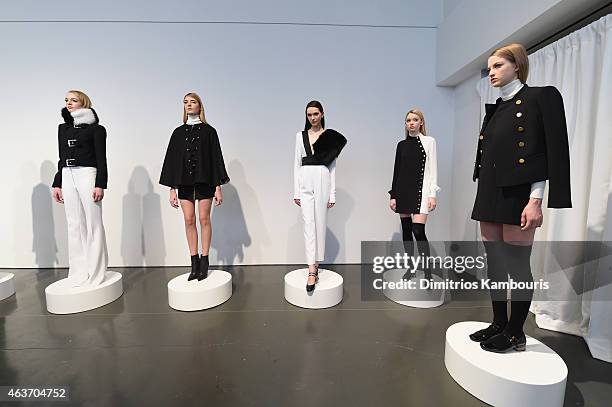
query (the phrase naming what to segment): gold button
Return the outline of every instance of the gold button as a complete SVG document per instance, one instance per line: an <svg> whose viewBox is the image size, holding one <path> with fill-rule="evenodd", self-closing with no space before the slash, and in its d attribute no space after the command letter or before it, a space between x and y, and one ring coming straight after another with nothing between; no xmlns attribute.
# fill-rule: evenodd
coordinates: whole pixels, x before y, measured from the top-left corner
<svg viewBox="0 0 612 407"><path fill-rule="evenodd" d="M516 100L515 104L518 105L519 105L523 102L519 99L517 100Z"/></svg>
<svg viewBox="0 0 612 407"><path fill-rule="evenodd" d="M481 134L479 138L480 140L484 139L484 136L482 135Z"/></svg>
<svg viewBox="0 0 612 407"><path fill-rule="evenodd" d="M521 140L518 144L519 147L524 147L525 145L526 144L522 141Z"/></svg>
<svg viewBox="0 0 612 407"><path fill-rule="evenodd" d="M525 127L519 126L518 125L517 131L520 132L524 132L525 129L523 128Z"/></svg>
<svg viewBox="0 0 612 407"><path fill-rule="evenodd" d="M521 158L517 161L521 164L525 163L525 160L522 158Z"/></svg>

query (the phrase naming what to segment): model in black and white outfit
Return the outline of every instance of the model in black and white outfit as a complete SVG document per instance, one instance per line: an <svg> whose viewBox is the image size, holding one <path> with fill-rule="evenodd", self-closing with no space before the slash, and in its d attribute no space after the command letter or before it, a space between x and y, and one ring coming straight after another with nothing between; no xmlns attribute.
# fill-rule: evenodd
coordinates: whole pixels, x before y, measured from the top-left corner
<svg viewBox="0 0 612 407"><path fill-rule="evenodd" d="M553 87L530 87L525 84L528 74L528 56L521 44L511 44L495 50L488 59L489 76L492 86L501 88L501 96L494 105L485 105L486 113L479 137L473 179L478 179L477 193L471 218L480 221L481 234L487 256L488 279L507 282L508 276L515 281L528 284L533 282L530 265L530 255L536 228L541 226L543 218L541 206L546 180L549 180L548 208L571 208L569 146L562 95ZM523 326L528 314L533 293L533 289L511 291L511 313L508 319L506 290L491 290L493 321L489 327L471 334L469 338L480 343L481 349L501 353L513 350L525 350L526 337L523 332Z"/></svg>
<svg viewBox="0 0 612 407"><path fill-rule="evenodd" d="M305 250L309 271L306 291L313 291L318 280L318 264L324 260L327 210L335 205L336 199L335 174L336 166L336 159L346 143L346 138L334 130L325 128L324 113L321 103L317 101L312 101L307 104L306 111L306 121L304 131L296 134L294 169L294 202L301 207L304 227Z"/></svg>
<svg viewBox="0 0 612 407"><path fill-rule="evenodd" d="M170 204L175 208L181 207L183 212L187 239L191 258L191 272L187 280L204 280L208 275L209 260L208 256L212 237L212 227L210 219L213 198L217 206L223 203L221 185L230 181L225 167L217 131L206 122L202 100L196 93L191 92L184 96L183 124L173 131L164 160L159 183L170 188ZM196 224L196 203L197 201L201 231L201 240L202 256L198 252L198 236Z"/></svg>
<svg viewBox="0 0 612 407"><path fill-rule="evenodd" d="M65 97L66 106L62 110L62 116L65 122L59 125L58 132L59 161L58 170L53 182L53 196L56 201L64 204L67 222L69 257L69 268L68 281L74 286L88 286L95 287L103 282L107 268L108 258L104 227L102 220L102 201L107 184L106 137L106 130L99 122L97 114L91 107L91 100L85 93L75 90L70 90Z"/></svg>
<svg viewBox="0 0 612 407"><path fill-rule="evenodd" d="M437 204L437 193L440 189L437 183L437 168L436 143L434 138L426 135L425 119L423 113L417 109L412 109L405 116L405 139L399 142L396 149L393 177L390 193L390 208L395 212L399 213L402 227L402 237L406 253L413 256L413 235L417 242L419 255L430 256L430 250L425 231L425 226L429 213L435 209ZM431 279L431 269L425 268L425 275L426 279ZM408 270L403 278L410 278L416 270Z"/></svg>

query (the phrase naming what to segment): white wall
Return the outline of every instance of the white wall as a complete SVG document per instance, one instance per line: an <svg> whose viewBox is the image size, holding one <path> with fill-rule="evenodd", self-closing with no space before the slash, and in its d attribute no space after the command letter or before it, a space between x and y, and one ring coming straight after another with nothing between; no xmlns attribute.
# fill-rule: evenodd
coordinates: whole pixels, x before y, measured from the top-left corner
<svg viewBox="0 0 612 407"><path fill-rule="evenodd" d="M431 240L445 240L450 222L450 196L453 112L452 90L435 87L436 24L441 16L440 3L420 1L375 3L367 2L315 2L287 5L283 2L232 2L233 7L185 1L171 10L164 2L125 3L109 2L74 7L74 3L23 2L18 9L2 9L3 19L31 21L0 23L0 47L3 97L0 101L2 146L0 153L0 170L7 199L0 202L2 241L0 248L0 267L65 266L67 262L66 225L61 206L50 201L49 188L57 159L56 131L65 91L71 88L86 90L108 131L109 190L104 200L104 215L111 265L186 265L188 256L181 215L167 204L167 189L156 184L170 133L180 122L182 97L187 91L196 90L204 97L208 119L219 133L231 183L224 188L224 204L213 212L214 230L212 260L233 264L298 263L304 262L302 228L299 210L292 202L292 161L294 134L303 127L305 103L314 98L323 101L329 125L345 134L350 142L337 163L338 204L330 211L327 260L335 263L360 262L360 241L398 238L399 219L387 209L395 145L403 136L403 115L415 105L425 110L429 131L438 140L440 204L427 228ZM268 24L109 22L118 19L186 21L191 18L199 20L290 22L390 25L414 25L402 28ZM57 22L57 20L109 20L101 23Z"/></svg>

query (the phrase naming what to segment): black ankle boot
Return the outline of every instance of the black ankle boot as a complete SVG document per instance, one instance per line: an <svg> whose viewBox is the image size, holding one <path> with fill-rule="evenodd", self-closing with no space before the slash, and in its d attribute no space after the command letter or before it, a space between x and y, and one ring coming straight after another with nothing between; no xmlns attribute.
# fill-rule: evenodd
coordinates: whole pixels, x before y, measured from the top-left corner
<svg viewBox="0 0 612 407"><path fill-rule="evenodd" d="M191 272L189 276L188 277L188 281L194 280L194 279L198 278L198 276L200 265L200 256L198 255L194 255L192 256L191 257Z"/></svg>
<svg viewBox="0 0 612 407"><path fill-rule="evenodd" d="M204 256L205 255L202 255L200 261L199 273L197 278L199 282L200 281L208 277L209 258L208 255Z"/></svg>

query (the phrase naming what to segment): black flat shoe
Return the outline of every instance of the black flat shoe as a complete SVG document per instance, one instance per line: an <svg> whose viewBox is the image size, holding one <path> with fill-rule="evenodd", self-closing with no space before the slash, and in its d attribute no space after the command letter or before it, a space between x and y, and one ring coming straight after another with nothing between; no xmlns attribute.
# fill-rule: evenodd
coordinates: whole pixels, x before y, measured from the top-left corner
<svg viewBox="0 0 612 407"><path fill-rule="evenodd" d="M195 280L198 276L200 264L200 256L198 255L193 255L195 256L191 256L191 272L189 276L188 277L188 281Z"/></svg>
<svg viewBox="0 0 612 407"><path fill-rule="evenodd" d="M503 332L491 338L487 341L480 343L481 348L486 351L497 353L506 353L512 350L519 351L526 351L526 339L525 335L521 333L520 336L511 335Z"/></svg>
<svg viewBox="0 0 612 407"><path fill-rule="evenodd" d="M197 277L198 281L200 281L206 278L207 278L208 274L209 260L208 255L204 256L201 256L200 263L199 272Z"/></svg>
<svg viewBox="0 0 612 407"><path fill-rule="evenodd" d="M489 327L480 330L473 333L468 336L472 341L479 342L483 342L488 340L494 336L499 334L503 332L504 327L502 327L496 324L492 323Z"/></svg>
<svg viewBox="0 0 612 407"><path fill-rule="evenodd" d="M312 277L311 276L315 277L315 283L311 285L310 286L307 282L306 288L306 292L310 292L314 291L316 284L317 283L319 279L318 274L318 266L315 266L315 272L310 272L308 273L308 277Z"/></svg>

